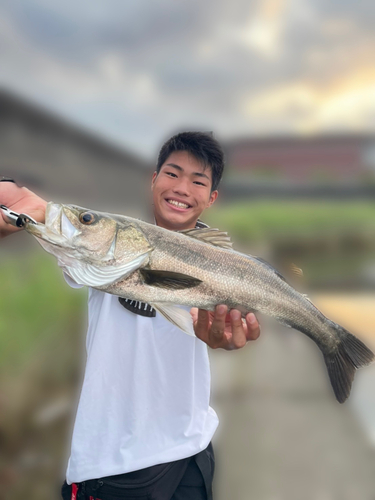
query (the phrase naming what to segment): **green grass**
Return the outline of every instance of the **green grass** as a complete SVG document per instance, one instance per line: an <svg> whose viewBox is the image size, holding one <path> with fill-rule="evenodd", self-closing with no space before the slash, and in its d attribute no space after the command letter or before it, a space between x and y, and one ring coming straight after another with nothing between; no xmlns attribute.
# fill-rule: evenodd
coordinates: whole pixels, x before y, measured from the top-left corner
<svg viewBox="0 0 375 500"><path fill-rule="evenodd" d="M2 256L0 263L0 367L8 369L11 365L18 366L32 350L47 340L51 340L73 328L78 328L85 300L86 292L82 290L73 290L65 283L62 274L55 261L44 254L38 254L29 256L21 255L16 257Z"/></svg>
<svg viewBox="0 0 375 500"><path fill-rule="evenodd" d="M223 204L208 211L204 214L204 220L210 225L228 231L234 241L243 242L252 242L262 240L269 240L302 237L327 234L338 234L363 231L375 231L375 204L370 202L334 202L266 201L252 203L247 202L230 205Z"/></svg>

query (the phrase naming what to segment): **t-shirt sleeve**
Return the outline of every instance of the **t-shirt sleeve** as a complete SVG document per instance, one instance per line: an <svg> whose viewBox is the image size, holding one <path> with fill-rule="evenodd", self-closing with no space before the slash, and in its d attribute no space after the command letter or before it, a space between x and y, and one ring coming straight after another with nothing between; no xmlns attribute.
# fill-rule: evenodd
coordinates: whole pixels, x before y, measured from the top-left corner
<svg viewBox="0 0 375 500"><path fill-rule="evenodd" d="M65 280L70 287L77 289L84 287L84 285L78 284L67 274L64 271L63 274Z"/></svg>

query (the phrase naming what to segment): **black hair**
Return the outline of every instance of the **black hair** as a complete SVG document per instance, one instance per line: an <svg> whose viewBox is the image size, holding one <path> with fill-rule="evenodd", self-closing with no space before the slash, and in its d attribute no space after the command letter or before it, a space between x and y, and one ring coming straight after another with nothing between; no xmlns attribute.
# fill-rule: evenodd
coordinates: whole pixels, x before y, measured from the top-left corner
<svg viewBox="0 0 375 500"><path fill-rule="evenodd" d="M186 151L202 163L205 168L207 167L211 168L212 174L212 185L211 192L217 189L223 174L224 166L224 155L221 147L218 141L214 138L212 133L208 132L181 132L167 140L163 145L159 153L156 169L158 175L162 166L171 154L176 151Z"/></svg>

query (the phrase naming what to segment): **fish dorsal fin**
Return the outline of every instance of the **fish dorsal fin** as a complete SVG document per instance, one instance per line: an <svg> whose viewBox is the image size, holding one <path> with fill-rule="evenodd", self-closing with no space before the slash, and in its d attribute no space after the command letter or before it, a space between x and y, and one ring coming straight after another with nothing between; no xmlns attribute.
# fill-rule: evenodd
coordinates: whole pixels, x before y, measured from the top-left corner
<svg viewBox="0 0 375 500"><path fill-rule="evenodd" d="M301 295L312 304L315 306L315 305L312 301L307 294L302 293Z"/></svg>
<svg viewBox="0 0 375 500"><path fill-rule="evenodd" d="M254 258L263 264L271 270L281 279L285 282L287 283L287 281L283 275L267 261L259 257L256 257Z"/></svg>
<svg viewBox="0 0 375 500"><path fill-rule="evenodd" d="M147 285L152 286L176 290L196 287L202 282L201 280L184 274L161 270L144 269L140 269L140 273L144 280Z"/></svg>
<svg viewBox="0 0 375 500"><path fill-rule="evenodd" d="M154 303L149 304L156 309L164 318L179 328L185 333L189 335L195 337L193 322L190 312L174 304L162 303Z"/></svg>
<svg viewBox="0 0 375 500"><path fill-rule="evenodd" d="M228 249L232 249L232 243L227 233L216 228L195 228L191 229L178 231L185 235L196 239L209 244L220 247Z"/></svg>

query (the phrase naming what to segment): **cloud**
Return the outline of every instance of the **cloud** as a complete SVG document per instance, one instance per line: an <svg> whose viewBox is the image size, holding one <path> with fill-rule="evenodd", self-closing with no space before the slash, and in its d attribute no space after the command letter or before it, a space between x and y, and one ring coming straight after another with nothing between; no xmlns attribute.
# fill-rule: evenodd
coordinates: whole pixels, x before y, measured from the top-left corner
<svg viewBox="0 0 375 500"><path fill-rule="evenodd" d="M354 73L350 73L345 77L338 78L327 87L319 88L306 81L295 82L280 88L271 88L258 95L250 97L246 107L246 112L252 117L257 116L262 120L274 120L280 123L284 120L284 130L293 131L314 132L332 130L341 130L366 129L366 126L374 124L375 114L375 69L371 67L366 67Z"/></svg>
<svg viewBox="0 0 375 500"><path fill-rule="evenodd" d="M348 126L373 129L372 85L375 78L371 71L375 42L373 27L375 8L371 5L347 0L328 2L321 0L257 0L250 3L244 0L216 0L181 2L162 0L129 2L121 0L74 1L54 2L43 0L0 0L0 84L11 88L96 131L147 154L153 154L163 138L171 131L186 126L213 129L223 138L239 134L305 130L339 126L343 119Z"/></svg>

